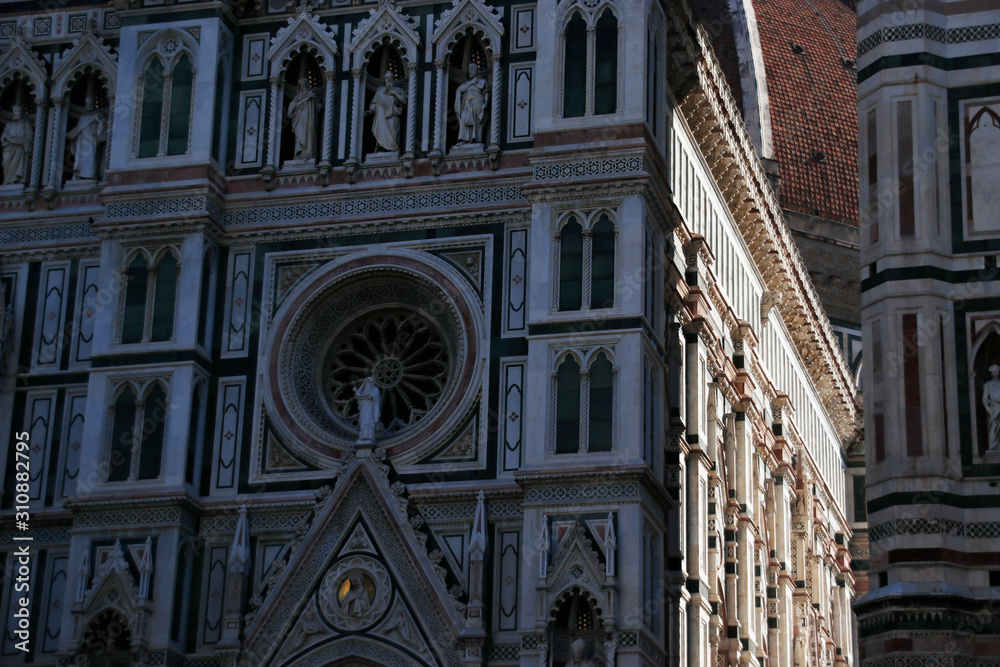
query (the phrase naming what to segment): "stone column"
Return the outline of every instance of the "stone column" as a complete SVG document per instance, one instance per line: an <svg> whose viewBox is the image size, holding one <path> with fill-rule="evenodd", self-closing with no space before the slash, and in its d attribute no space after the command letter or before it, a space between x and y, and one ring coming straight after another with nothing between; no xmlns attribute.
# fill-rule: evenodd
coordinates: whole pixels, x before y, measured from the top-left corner
<svg viewBox="0 0 1000 667"><path fill-rule="evenodd" d="M47 200L53 196L56 189L60 184L58 181L57 166L59 160L57 159L58 147L60 143L62 115L66 104L66 100L60 97L53 100L53 115L49 145L49 165L47 181L45 188L45 195Z"/></svg>
<svg viewBox="0 0 1000 667"><path fill-rule="evenodd" d="M407 91L407 110L405 144L405 150L402 160L406 177L412 177L415 157L416 135L416 115L417 67L416 63L406 63L408 80Z"/></svg>
<svg viewBox="0 0 1000 667"><path fill-rule="evenodd" d="M277 169L276 140L276 136L280 129L280 125L278 121L279 99L280 85L281 81L279 77L273 76L269 78L270 88L270 99L268 129L266 149L265 170L269 170L272 174Z"/></svg>
<svg viewBox="0 0 1000 667"><path fill-rule="evenodd" d="M417 67L416 63L407 63L408 87L406 129L405 153L412 156L414 152L415 146L416 125L415 124L417 75Z"/></svg>
<svg viewBox="0 0 1000 667"><path fill-rule="evenodd" d="M359 154L361 147L360 137L363 127L361 115L363 102L362 76L363 72L361 68L352 68L352 105L350 130L348 139L349 143L348 159L346 160L349 181L353 183L359 163Z"/></svg>
<svg viewBox="0 0 1000 667"><path fill-rule="evenodd" d="M334 90L336 71L324 71L325 84L324 105L323 128L319 166L325 185L328 181L331 160L333 121L333 108Z"/></svg>
<svg viewBox="0 0 1000 667"><path fill-rule="evenodd" d="M584 453L589 452L589 409L590 377L589 370L585 366L581 366L580 375L580 424L579 428L580 440L578 451Z"/></svg>
<svg viewBox="0 0 1000 667"><path fill-rule="evenodd" d="M169 130L169 122L172 93L172 70L165 70L163 76L163 97L162 101L159 138L159 147L157 157L161 157L166 155Z"/></svg>
<svg viewBox="0 0 1000 667"><path fill-rule="evenodd" d="M114 96L109 96L108 101L108 107L107 122L105 134L105 149L104 162L105 176L110 166L110 161L112 145L112 141L114 134L114 119L116 111L115 100ZM98 173L98 181L102 180Z"/></svg>
<svg viewBox="0 0 1000 667"><path fill-rule="evenodd" d="M447 79L445 74L446 60L439 58L434 60L435 70L436 91L433 120L434 125L433 146L430 154L432 165L432 171L437 176L440 172L440 162L445 152L444 141L445 143L444 130L447 112L445 108Z"/></svg>
<svg viewBox="0 0 1000 667"><path fill-rule="evenodd" d="M37 192L41 187L41 181L44 146L46 122L45 105L39 100L44 97L40 93L36 98L36 113L32 151L31 156L30 179L27 186Z"/></svg>
<svg viewBox="0 0 1000 667"><path fill-rule="evenodd" d="M590 24L587 28L587 60L586 95L585 116L592 116L594 112L596 69L596 27Z"/></svg>
<svg viewBox="0 0 1000 667"><path fill-rule="evenodd" d="M490 139L486 151L491 163L491 168L495 170L499 168L500 109L501 85L501 78L502 74L500 54L492 54L492 88L490 106Z"/></svg>

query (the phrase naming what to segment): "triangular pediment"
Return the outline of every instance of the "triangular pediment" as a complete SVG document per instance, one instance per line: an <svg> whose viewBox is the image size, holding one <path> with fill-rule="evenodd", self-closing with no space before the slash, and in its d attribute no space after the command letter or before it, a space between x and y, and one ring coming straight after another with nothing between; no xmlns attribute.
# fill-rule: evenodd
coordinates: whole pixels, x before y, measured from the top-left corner
<svg viewBox="0 0 1000 667"><path fill-rule="evenodd" d="M350 50L353 55L352 67L358 67L369 58L371 54L384 38L388 38L389 43L399 50L401 56L405 61L415 63L417 59L420 40L416 23L408 16L391 0L379 0L378 6L371 9L369 17L361 21L353 33Z"/></svg>
<svg viewBox="0 0 1000 667"><path fill-rule="evenodd" d="M136 610L139 592L128 563L122 550L120 542L116 542L110 551L105 561L96 565L96 571L91 588L86 592L83 602L83 618L89 618L105 608L115 608L124 613L126 618L131 618ZM143 544L142 549L148 548Z"/></svg>
<svg viewBox="0 0 1000 667"><path fill-rule="evenodd" d="M366 457L352 460L314 518L310 528L247 629L243 664L258 666L291 666L304 662L322 664L355 654L349 650L365 651L356 655L382 655L382 665L461 665L456 643L483 636L482 631L467 628L409 521L377 463Z"/></svg>
<svg viewBox="0 0 1000 667"><path fill-rule="evenodd" d="M58 96L67 94L79 76L87 71L93 71L105 86L108 93L113 96L116 90L117 70L117 56L100 37L89 31L73 42L71 47L63 56L52 77L54 93Z"/></svg>
<svg viewBox="0 0 1000 667"><path fill-rule="evenodd" d="M460 36L471 30L493 54L500 54L502 47L501 39L504 32L501 15L496 9L480 0L457 0L452 2L452 7L445 11L436 23L432 39L438 46L438 57L441 57L451 49Z"/></svg>
<svg viewBox="0 0 1000 667"><path fill-rule="evenodd" d="M559 544L554 563L548 573L547 582L550 590L557 594L568 587L575 586L582 586L597 594L605 580L604 566L597 551L582 525L576 522L565 532Z"/></svg>
<svg viewBox="0 0 1000 667"><path fill-rule="evenodd" d="M322 22L303 5L294 17L289 18L288 23L271 39L268 58L272 65L272 75L276 75L286 67L292 56L304 46L315 55L321 66L329 72L335 69L335 59L338 49L335 37L330 27Z"/></svg>

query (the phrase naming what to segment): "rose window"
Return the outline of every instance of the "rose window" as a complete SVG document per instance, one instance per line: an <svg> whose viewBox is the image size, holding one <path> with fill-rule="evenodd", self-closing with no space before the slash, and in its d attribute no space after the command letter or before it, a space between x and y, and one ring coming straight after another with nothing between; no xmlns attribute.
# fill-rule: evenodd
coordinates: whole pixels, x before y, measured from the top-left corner
<svg viewBox="0 0 1000 667"><path fill-rule="evenodd" d="M327 389L334 412L343 420L357 427L359 409L353 392L366 377L372 377L380 391L381 433L390 434L420 421L438 402L446 387L451 360L445 337L434 323L416 311L395 309L370 314L342 329L330 350Z"/></svg>
<svg viewBox="0 0 1000 667"><path fill-rule="evenodd" d="M369 376L379 391L378 416L374 437L390 457L407 453L410 458L443 446L463 424L479 400L484 365L480 348L483 338L482 307L452 275L450 266L432 257L401 251L397 254L367 255L332 262L305 284L289 293L269 330L263 398L268 425L284 443L311 464L327 468L342 464L342 452L354 449L360 437L359 407L355 392Z"/></svg>

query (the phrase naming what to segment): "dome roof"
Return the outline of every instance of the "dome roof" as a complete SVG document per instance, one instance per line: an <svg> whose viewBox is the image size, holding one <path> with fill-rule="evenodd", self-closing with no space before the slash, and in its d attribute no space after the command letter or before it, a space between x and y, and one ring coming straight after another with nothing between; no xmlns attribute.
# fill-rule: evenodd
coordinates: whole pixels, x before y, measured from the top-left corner
<svg viewBox="0 0 1000 667"><path fill-rule="evenodd" d="M728 0L693 0L745 118L748 113L759 114L761 129L755 138L763 156L777 161L780 177L780 204L787 210L856 226L858 217L856 75L856 21L854 9L845 0L735 0L737 11L731 12ZM754 122L748 117L748 125L754 134Z"/></svg>

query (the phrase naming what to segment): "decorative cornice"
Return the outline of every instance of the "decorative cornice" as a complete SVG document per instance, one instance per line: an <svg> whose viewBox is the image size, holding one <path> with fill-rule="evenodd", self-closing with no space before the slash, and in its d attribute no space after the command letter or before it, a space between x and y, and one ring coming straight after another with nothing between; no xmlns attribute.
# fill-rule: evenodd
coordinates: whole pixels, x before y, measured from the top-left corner
<svg viewBox="0 0 1000 667"><path fill-rule="evenodd" d="M733 217L769 290L781 292L787 296L777 307L787 325L795 347L842 442L851 440L859 424L854 382L782 213L705 32L689 3L678 2L678 16L682 21L672 23L670 39L676 46L669 70L670 84L680 110L713 173Z"/></svg>

